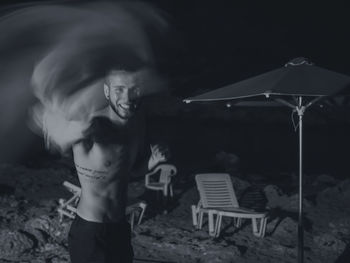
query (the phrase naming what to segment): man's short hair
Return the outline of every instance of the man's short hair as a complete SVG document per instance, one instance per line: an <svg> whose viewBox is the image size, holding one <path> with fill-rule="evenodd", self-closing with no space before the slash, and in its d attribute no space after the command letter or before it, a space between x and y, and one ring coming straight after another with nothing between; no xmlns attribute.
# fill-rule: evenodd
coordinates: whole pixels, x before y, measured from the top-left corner
<svg viewBox="0 0 350 263"><path fill-rule="evenodd" d="M106 76L111 70L116 71L120 70L121 71L134 72L138 71L143 68L151 66L149 62L138 53L126 47L119 47L112 51L100 57L101 61L100 62L102 69ZM108 50L111 51L111 49Z"/></svg>

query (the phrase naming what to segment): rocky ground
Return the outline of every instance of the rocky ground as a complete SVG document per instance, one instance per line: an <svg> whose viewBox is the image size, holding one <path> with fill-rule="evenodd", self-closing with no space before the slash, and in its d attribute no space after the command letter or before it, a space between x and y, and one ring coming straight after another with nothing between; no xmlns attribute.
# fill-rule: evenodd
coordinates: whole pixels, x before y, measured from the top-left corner
<svg viewBox="0 0 350 263"><path fill-rule="evenodd" d="M265 238L257 238L252 234L250 222L245 222L240 229L234 229L228 220L224 222L224 228L220 237L215 239L209 237L206 224L202 230L196 230L192 225L190 205L198 203L198 195L194 185L194 174L182 174L175 187L175 198L167 214L163 213L156 206L149 204L142 224L136 227L133 234L133 242L135 254L135 262L273 262L296 262L297 254L297 211L296 178L292 176L280 183L263 183L260 175L234 176L232 178L239 198L246 189L256 181L265 194L270 212ZM62 185L64 179L77 184L77 179L72 168L64 162L56 161L39 168L30 168L18 165L0 164L0 262L69 262L67 247L67 235L71 220L66 218L60 224L56 210L59 198L66 198L71 195ZM328 175L308 175L305 184L305 261L318 263L343 262L349 248L350 234L350 180L340 180ZM145 199L150 202L149 195L144 194L143 180L130 182L130 199Z"/></svg>

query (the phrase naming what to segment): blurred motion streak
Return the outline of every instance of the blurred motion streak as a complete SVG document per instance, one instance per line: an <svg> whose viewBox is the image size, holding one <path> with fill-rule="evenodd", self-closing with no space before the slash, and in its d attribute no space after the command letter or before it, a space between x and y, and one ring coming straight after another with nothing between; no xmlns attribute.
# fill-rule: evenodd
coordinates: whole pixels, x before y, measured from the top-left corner
<svg viewBox="0 0 350 263"><path fill-rule="evenodd" d="M0 161L12 161L28 150L35 136L32 132L45 135L47 144L52 142L59 144L67 125L79 126L88 121L94 113L108 105L103 93L103 82L105 74L111 69L126 64L140 64L145 65L142 75L144 84L140 92L140 96L147 96L162 89L164 85L153 69L155 62L152 46L152 38L163 34L168 26L163 14L159 10L148 4L134 1L105 2L101 1L69 4L31 4L6 14L0 20L0 126Z"/></svg>

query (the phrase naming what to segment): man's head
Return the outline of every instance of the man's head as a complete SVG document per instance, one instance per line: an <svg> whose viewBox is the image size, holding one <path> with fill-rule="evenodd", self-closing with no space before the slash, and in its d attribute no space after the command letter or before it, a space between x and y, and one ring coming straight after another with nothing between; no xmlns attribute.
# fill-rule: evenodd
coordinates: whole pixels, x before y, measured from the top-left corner
<svg viewBox="0 0 350 263"><path fill-rule="evenodd" d="M111 70L107 75L105 80L104 87L104 91L106 98L109 102L110 108L116 113L119 118L123 120L127 120L132 117L137 109L139 103L140 97L141 80L138 71L115 70Z"/></svg>

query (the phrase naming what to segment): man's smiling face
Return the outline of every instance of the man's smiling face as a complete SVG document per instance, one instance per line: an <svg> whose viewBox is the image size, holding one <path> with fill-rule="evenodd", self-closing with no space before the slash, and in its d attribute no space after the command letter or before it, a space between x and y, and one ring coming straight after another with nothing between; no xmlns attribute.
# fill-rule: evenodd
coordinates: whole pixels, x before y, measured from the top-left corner
<svg viewBox="0 0 350 263"><path fill-rule="evenodd" d="M106 79L106 84L105 82L104 89L105 95L108 101L110 106L113 110L121 119L126 120L132 117L137 109L140 96L139 78L137 72L129 72L121 70L116 70L110 72Z"/></svg>

